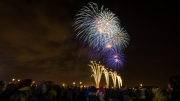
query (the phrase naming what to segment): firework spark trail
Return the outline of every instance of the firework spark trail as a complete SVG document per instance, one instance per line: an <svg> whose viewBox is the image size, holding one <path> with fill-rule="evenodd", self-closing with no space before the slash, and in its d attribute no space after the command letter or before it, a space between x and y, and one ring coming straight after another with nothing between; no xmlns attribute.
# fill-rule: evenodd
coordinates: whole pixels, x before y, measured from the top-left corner
<svg viewBox="0 0 180 101"><path fill-rule="evenodd" d="M101 69L105 67L96 63L97 62L89 61L92 63L88 65L92 68L93 75L92 73L93 78L94 77L97 89L98 87L99 89L100 79L101 81L101 76L103 72L103 69Z"/></svg>
<svg viewBox="0 0 180 101"><path fill-rule="evenodd" d="M119 89L122 85L122 80L120 76L118 75L117 74L117 78Z"/></svg>
<svg viewBox="0 0 180 101"><path fill-rule="evenodd" d="M103 72L105 76L106 84L107 88L109 88L109 73L107 69L103 68Z"/></svg>
<svg viewBox="0 0 180 101"><path fill-rule="evenodd" d="M116 83L117 73L115 70L114 72L110 71L109 74L112 78L114 86L115 87L116 87Z"/></svg>

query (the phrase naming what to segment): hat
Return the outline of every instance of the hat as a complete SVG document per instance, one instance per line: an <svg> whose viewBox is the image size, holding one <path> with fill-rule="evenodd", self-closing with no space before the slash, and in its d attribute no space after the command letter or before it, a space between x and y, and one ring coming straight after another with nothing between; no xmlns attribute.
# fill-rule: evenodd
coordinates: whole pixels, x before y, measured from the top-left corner
<svg viewBox="0 0 180 101"><path fill-rule="evenodd" d="M100 86L99 88L99 92L104 92L104 90L103 86Z"/></svg>

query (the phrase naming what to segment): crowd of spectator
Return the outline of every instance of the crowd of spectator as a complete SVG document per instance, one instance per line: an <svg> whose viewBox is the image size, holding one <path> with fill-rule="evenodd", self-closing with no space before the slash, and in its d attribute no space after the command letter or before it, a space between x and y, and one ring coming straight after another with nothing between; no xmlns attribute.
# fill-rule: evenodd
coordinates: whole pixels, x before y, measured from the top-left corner
<svg viewBox="0 0 180 101"><path fill-rule="evenodd" d="M111 88L113 87L106 88L102 86L101 86L97 88L95 86L83 87L71 85L67 86L61 86L57 84L40 83L36 84L32 84L32 80L30 79L26 79L17 84L13 83L4 83L0 84L0 101L180 101L180 76L175 75L168 77L167 88L160 88L156 87L148 88L141 87L137 88L124 87L118 88Z"/></svg>

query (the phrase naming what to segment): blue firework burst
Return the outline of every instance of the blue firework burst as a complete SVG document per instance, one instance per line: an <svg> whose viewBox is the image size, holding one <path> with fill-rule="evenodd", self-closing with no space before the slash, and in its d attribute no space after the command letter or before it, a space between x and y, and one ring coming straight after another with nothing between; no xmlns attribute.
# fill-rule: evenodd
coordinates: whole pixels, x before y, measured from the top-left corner
<svg viewBox="0 0 180 101"><path fill-rule="evenodd" d="M114 69L118 68L122 68L124 64L125 60L125 55L122 53L124 52L122 52L116 48L113 48L109 50L106 55L103 56L103 61L105 65L106 63L106 67L107 66L110 68L114 68Z"/></svg>

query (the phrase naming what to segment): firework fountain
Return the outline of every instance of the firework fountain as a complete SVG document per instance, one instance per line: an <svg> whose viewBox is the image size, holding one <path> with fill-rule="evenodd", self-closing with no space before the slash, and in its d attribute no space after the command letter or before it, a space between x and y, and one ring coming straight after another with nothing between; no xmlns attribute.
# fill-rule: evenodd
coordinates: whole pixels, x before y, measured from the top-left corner
<svg viewBox="0 0 180 101"><path fill-rule="evenodd" d="M109 73L107 69L103 68L103 72L105 76L106 83L107 89L109 86Z"/></svg>
<svg viewBox="0 0 180 101"><path fill-rule="evenodd" d="M115 88L116 86L116 82L117 76L117 72L115 70L114 72L110 71L109 74L112 78L114 86Z"/></svg>
<svg viewBox="0 0 180 101"><path fill-rule="evenodd" d="M92 63L88 65L92 68L92 70L93 74L90 76L93 76L95 80L96 86L98 89L99 85L101 78L101 74L102 76L104 66L103 66L99 64L95 62L97 61L89 61Z"/></svg>
<svg viewBox="0 0 180 101"><path fill-rule="evenodd" d="M118 87L120 88L122 85L122 80L120 76L118 75L117 75Z"/></svg>
<svg viewBox="0 0 180 101"><path fill-rule="evenodd" d="M116 71L112 72L113 71L108 71L102 64L101 66L99 61L99 63L96 63L96 61L90 61L91 64L88 65L91 67L93 74L90 76L93 76L96 84L97 89L98 88L100 83L102 74L106 75L105 76L106 84L107 87L109 87L109 76L111 76L114 86L115 88L116 86L116 79L118 83L118 85L119 89L122 85L122 80L120 76L116 74L118 73Z"/></svg>

